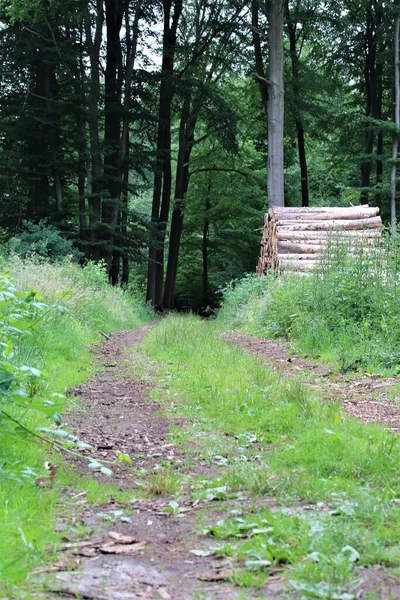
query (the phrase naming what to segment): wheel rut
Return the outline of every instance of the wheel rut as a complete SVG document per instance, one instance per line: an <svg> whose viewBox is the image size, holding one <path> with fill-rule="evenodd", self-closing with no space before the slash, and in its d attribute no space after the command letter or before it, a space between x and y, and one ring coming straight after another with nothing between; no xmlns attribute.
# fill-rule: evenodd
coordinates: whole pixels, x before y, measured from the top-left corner
<svg viewBox="0 0 400 600"><path fill-rule="evenodd" d="M167 600L181 600L265 598L272 600L285 597L283 580L275 574L262 590L242 590L228 581L233 572L228 559L216 555L196 556L191 550L207 551L211 542L199 533L200 525L210 524L238 508L234 500L214 504L194 501L189 489L180 494L178 507L171 503L173 493L157 493L143 497L137 473L156 473L161 463L174 476L205 477L205 464L191 456L188 464L183 450L171 444L168 435L172 427L186 428L185 420L165 417L159 405L150 398L152 384L140 374L150 366L143 364L143 356L137 350L155 322L133 331L125 331L109 336L96 351L104 369L86 383L70 391L78 398L78 408L66 415L66 421L74 433L94 447L96 456L105 461L114 461L119 451L132 459L132 468L122 465L113 469L114 475L111 481L99 473L91 473L82 462L71 459L81 474L93 476L106 483L116 483L125 494L132 492L130 500L122 504L110 496L106 506L88 503L84 494L64 489L64 498L74 502L73 516L60 517L58 527L66 532L55 562L45 575L45 598L84 598L100 600L139 600L144 598ZM84 536L77 534L84 527L86 532Z"/></svg>
<svg viewBox="0 0 400 600"><path fill-rule="evenodd" d="M400 433L400 391L395 388L400 382L400 377L383 378L375 374L336 374L329 367L290 353L288 345L281 341L262 338L256 338L240 333L231 333L223 336L225 340L244 349L248 353L263 360L268 367L287 377L296 377L327 400L338 400L342 402L349 416L356 418L365 423L377 422L382 424L394 433Z"/></svg>

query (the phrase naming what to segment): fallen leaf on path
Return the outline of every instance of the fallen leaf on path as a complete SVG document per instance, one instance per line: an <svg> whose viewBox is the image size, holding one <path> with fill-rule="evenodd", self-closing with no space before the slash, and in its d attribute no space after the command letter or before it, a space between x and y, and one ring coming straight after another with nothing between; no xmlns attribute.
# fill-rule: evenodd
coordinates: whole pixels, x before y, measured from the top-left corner
<svg viewBox="0 0 400 600"><path fill-rule="evenodd" d="M158 591L159 596L164 600L171 600L172 597L171 596L167 591L167 590L163 588L159 588Z"/></svg>
<svg viewBox="0 0 400 600"><path fill-rule="evenodd" d="M233 572L233 571L229 569L229 570L220 571L218 572L214 572L204 573L197 576L197 578L201 581L211 582L224 581L228 579L232 576Z"/></svg>
<svg viewBox="0 0 400 600"><path fill-rule="evenodd" d="M63 544L58 547L58 551L61 551L69 549L85 547L86 546L91 546L95 544L91 541L78 541L74 542L70 542Z"/></svg>
<svg viewBox="0 0 400 600"><path fill-rule="evenodd" d="M93 547L85 547L75 551L75 553L79 555L80 556L88 557L92 557L96 555L97 553L97 548Z"/></svg>
<svg viewBox="0 0 400 600"><path fill-rule="evenodd" d="M84 491L79 493L73 496L71 496L71 499L76 499L83 496L87 494L87 490Z"/></svg>
<svg viewBox="0 0 400 600"><path fill-rule="evenodd" d="M137 539L135 537L131 536L127 536L114 531L110 531L108 534L110 538L111 538L120 544L124 545L137 543Z"/></svg>
<svg viewBox="0 0 400 600"><path fill-rule="evenodd" d="M215 555L215 550L211 549L207 550L198 549L194 549L189 551L196 556L203 557L208 557L213 555L214 553Z"/></svg>
<svg viewBox="0 0 400 600"><path fill-rule="evenodd" d="M80 560L77 558L72 561L71 560L57 561L54 565L43 568L36 569L32 571L32 574L38 575L39 574L47 573L64 571L71 570L78 568L80 564Z"/></svg>
<svg viewBox="0 0 400 600"><path fill-rule="evenodd" d="M137 553L145 547L145 541L140 543L130 544L106 544L100 547L99 549L102 553L109 554L129 555Z"/></svg>

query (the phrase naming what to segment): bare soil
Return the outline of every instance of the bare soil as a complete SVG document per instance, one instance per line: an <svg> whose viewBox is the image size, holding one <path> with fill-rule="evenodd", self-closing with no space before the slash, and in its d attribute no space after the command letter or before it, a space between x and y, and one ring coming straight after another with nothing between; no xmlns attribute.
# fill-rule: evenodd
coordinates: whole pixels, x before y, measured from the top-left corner
<svg viewBox="0 0 400 600"><path fill-rule="evenodd" d="M71 518L60 516L58 527L66 533L56 561L45 573L46 599L81 598L97 600L139 600L145 598L157 600L209 600L262 598L272 600L288 600L297 597L292 591L286 591L280 568L272 570L265 586L259 590L240 589L229 581L232 571L229 559L213 556L196 556L191 550L208 550L212 543L200 532L200 526L210 524L240 507L248 513L258 508L253 500L246 498L218 502L194 501L190 494L181 496L179 508L175 513L169 509L172 495L142 496L137 484L137 473L122 466L116 468L113 480L125 491L132 491L132 500L123 506L110 497L107 505L88 504L84 494L65 489L65 498L76 502L76 512ZM97 353L104 366L103 371L71 392L79 398L79 408L68 415L67 419L74 432L96 448L96 454L106 460L115 461L117 451L129 454L136 468L151 471L161 462L180 474L188 472L194 477L207 474L207 466L192 453L186 458L184 447L174 447L167 436L172 426L180 425L184 430L188 422L168 417L149 396L150 384L134 374L141 371L139 354L135 354L135 348L144 339L153 323L134 331L125 331L108 337ZM258 340L234 334L228 337L229 341L266 360L269 366L291 377L301 371L314 373L309 384L327 387L338 386L350 413L366 420L379 417L384 413L367 408L377 405L380 409L387 404L394 410L392 420L380 418L386 425L400 428L400 410L393 405L369 399L370 390L384 391L371 386L381 381L369 377L361 384L327 380L329 373L321 372L321 367L289 355L285 346L268 340ZM376 600L394 600L400 598L400 581L392 577L382 568L364 569L361 599L371 592ZM263 506L277 507L273 498L262 498ZM90 471L80 462L76 465L85 475ZM83 525L87 534L83 538L79 531ZM93 474L103 480L105 476Z"/></svg>

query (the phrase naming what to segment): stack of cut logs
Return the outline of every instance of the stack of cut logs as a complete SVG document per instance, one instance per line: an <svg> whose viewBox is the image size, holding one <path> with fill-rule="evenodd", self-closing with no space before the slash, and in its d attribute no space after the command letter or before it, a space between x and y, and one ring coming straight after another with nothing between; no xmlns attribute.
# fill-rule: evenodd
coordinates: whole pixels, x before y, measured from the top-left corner
<svg viewBox="0 0 400 600"><path fill-rule="evenodd" d="M309 271L316 266L317 260L326 247L328 242L332 237L347 240L355 246L361 243L370 244L381 235L382 222L378 208L365 205L346 207L316 207L306 208L278 207L270 209L265 216L264 230L261 245L261 252L256 272L260 277L270 269L293 270L299 272Z"/></svg>

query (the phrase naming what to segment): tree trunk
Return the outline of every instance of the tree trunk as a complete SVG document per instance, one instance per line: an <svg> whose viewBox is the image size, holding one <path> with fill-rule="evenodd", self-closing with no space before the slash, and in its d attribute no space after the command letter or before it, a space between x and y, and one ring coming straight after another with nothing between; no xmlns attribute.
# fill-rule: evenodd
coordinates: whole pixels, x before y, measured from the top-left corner
<svg viewBox="0 0 400 600"><path fill-rule="evenodd" d="M284 206L284 175L283 152L284 130L284 91L283 68L284 61L283 42L284 0L267 0L268 18L269 76L268 115L268 201L270 207Z"/></svg>
<svg viewBox="0 0 400 600"><path fill-rule="evenodd" d="M165 234L169 213L172 180L171 157L171 108L174 91L173 76L177 29L182 10L182 0L174 0L174 12L171 23L171 12L173 0L163 2L164 13L163 50L161 74L156 155L156 161L154 171L154 182L149 247L148 281L147 288L147 300L151 302L153 306L160 306L162 299L163 274L164 268L164 248Z"/></svg>
<svg viewBox="0 0 400 600"><path fill-rule="evenodd" d="M291 19L289 8L289 4L287 1L286 6L286 20L289 36L291 62L293 82L293 93L294 113L297 135L299 160L301 176L302 207L309 207L308 171L306 157L303 122L301 114L301 99L299 77L299 60L296 47L296 25Z"/></svg>
<svg viewBox="0 0 400 600"><path fill-rule="evenodd" d="M382 193L380 189L382 187L383 179L383 164L384 140L383 131L379 130L377 136L377 147L376 170L376 183L379 189L379 191L376 197L376 203L379 208L381 208L382 202ZM382 42L379 46L379 53L376 70L377 88L377 119L382 120L383 116L382 112L383 98L383 54L386 49L386 43Z"/></svg>
<svg viewBox="0 0 400 600"><path fill-rule="evenodd" d="M86 240L87 234L86 203L85 187L87 166L86 163L86 135L85 118L80 106L79 108L77 122L79 151L78 166L78 186L79 208L79 235L86 256L87 250Z"/></svg>
<svg viewBox="0 0 400 600"><path fill-rule="evenodd" d="M28 207L28 217L37 222L50 216L50 204L49 163L48 128L41 118L36 120L34 115L39 114L45 110L42 99L46 97L45 66L46 61L43 49L37 52L34 62L34 92L38 99L34 107L32 125L32 130L29 140L29 156L31 179L30 201Z"/></svg>
<svg viewBox="0 0 400 600"><path fill-rule="evenodd" d="M122 51L120 35L124 12L124 7L121 0L105 0L106 34L107 38L106 49L106 65L104 82L105 90L105 104L104 113L105 117L104 134L104 175L103 222L107 227L106 235L107 239L104 256L107 266L107 272L111 277L113 249L113 234L117 224L119 212L120 180L119 165L120 147L121 102L122 80Z"/></svg>
<svg viewBox="0 0 400 600"><path fill-rule="evenodd" d="M129 166L126 162L124 170L123 188L122 192L121 229L121 243L124 247L122 254L122 267L121 284L126 286L129 281L129 273L130 267L129 262L129 258L126 246L127 242L128 216L129 187Z"/></svg>
<svg viewBox="0 0 400 600"><path fill-rule="evenodd" d="M365 38L365 53L364 80L366 100L365 116L367 120L371 118L377 120L381 118L382 97L380 96L382 83L382 66L380 63L378 55L378 47L382 52L382 43L379 43L383 19L383 10L379 2L372 6L372 2L368 7ZM375 136L373 124L367 124L364 137L364 157L361 166L361 187L360 204L368 203L368 189L371 184L371 176L373 164L372 154L374 148ZM377 171L380 169L377 161Z"/></svg>
<svg viewBox="0 0 400 600"><path fill-rule="evenodd" d="M123 106L121 106L121 75L117 84L117 93L115 105L115 110L118 114L118 132L119 144L116 148L116 154L113 158L113 167L115 175L112 193L115 197L110 208L109 225L109 249L107 255L107 265L111 265L109 272L110 279L113 284L118 283L120 266L121 250L114 247L115 243L114 238L118 234L120 248L124 241L121 237L123 228L126 235L126 228L128 204L129 170L129 134L132 81L137 50L139 23L142 13L143 0L137 3L133 24L131 32L129 17L129 3L119 9L122 11L121 18L121 26L124 12L126 17L126 62L124 76L125 80ZM128 268L125 267L125 276L129 277L129 258L128 260ZM122 58L119 69L122 75ZM119 52L121 52L121 45L119 41ZM121 221L126 225L121 228ZM122 125L120 134L120 125Z"/></svg>
<svg viewBox="0 0 400 600"><path fill-rule="evenodd" d="M180 123L178 159L177 164L173 215L172 213L167 269L163 297L163 308L173 308L176 278L178 266L180 245L184 216L184 205L189 183L189 164L193 143L194 130L196 117L192 117L190 113L190 96L188 92L183 104Z"/></svg>
<svg viewBox="0 0 400 600"><path fill-rule="evenodd" d="M60 163L60 118L58 82L56 76L53 64L48 60L44 66L44 87L46 98L47 111L49 122L49 129L48 136L50 145L53 179L56 207L57 219L61 224L65 224L65 218L63 200L63 190Z"/></svg>
<svg viewBox="0 0 400 600"><path fill-rule="evenodd" d="M205 206L205 211L203 227L202 244L202 304L205 309L208 305L208 293L209 289L208 272L208 250L209 222L209 211L211 207L210 194L211 196L211 182L209 182L207 190L207 194Z"/></svg>
<svg viewBox="0 0 400 600"><path fill-rule="evenodd" d="M102 161L100 145L99 128L99 121L98 117L99 111L100 89L100 50L102 38L102 32L104 20L103 5L102 0L96 0L97 11L96 16L96 25L94 39L92 39L91 21L89 10L87 7L84 14L86 36L90 65L90 86L87 121L88 119L91 157L91 166L88 184L90 191L88 195L89 209L89 224L91 232L91 258L97 261L101 259L101 246L102 242L98 237L98 225L101 219L101 199Z"/></svg>
<svg viewBox="0 0 400 600"><path fill-rule="evenodd" d="M396 199L397 165L397 161L399 141L400 115L400 75L399 52L400 20L400 14L397 13L395 23L394 50L394 88L395 94L394 113L394 120L397 130L393 135L392 152L391 179L391 225L394 232L397 221ZM394 4L398 7L398 1Z"/></svg>
<svg viewBox="0 0 400 600"><path fill-rule="evenodd" d="M259 27L259 4L258 0L252 0L252 29L253 43L255 59L256 75L260 92L263 108L265 112L268 121L268 84L264 70L264 63L262 55Z"/></svg>

